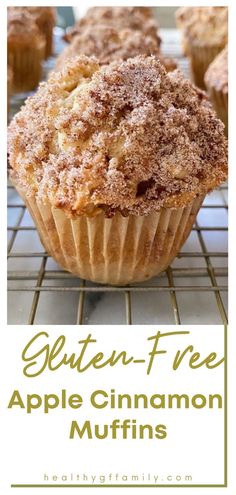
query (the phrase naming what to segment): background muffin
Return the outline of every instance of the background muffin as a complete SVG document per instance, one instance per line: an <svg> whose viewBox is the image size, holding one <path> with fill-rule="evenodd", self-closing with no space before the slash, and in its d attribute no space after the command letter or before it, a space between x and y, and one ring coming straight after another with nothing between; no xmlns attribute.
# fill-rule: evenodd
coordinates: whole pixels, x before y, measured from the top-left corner
<svg viewBox="0 0 236 495"><path fill-rule="evenodd" d="M168 71L176 69L176 64L174 60L169 58L165 59L160 53L159 43L154 37L147 35L140 31L134 31L128 28L119 30L113 27L109 27L106 25L99 25L93 27L89 26L81 30L81 34L77 34L72 41L62 52L59 56L56 63L56 70L62 69L67 60L75 56L83 54L89 56L95 55L102 65L108 64L114 61L121 61L139 55L156 55L166 67Z"/></svg>
<svg viewBox="0 0 236 495"><path fill-rule="evenodd" d="M81 33L85 27L92 27L100 25L105 25L120 30L127 28L137 31L141 31L146 34L154 37L160 45L160 39L157 34L158 26L153 16L152 8L146 7L93 7L88 10L85 16L80 19L72 28L70 28L65 36L66 41L71 42L74 36Z"/></svg>
<svg viewBox="0 0 236 495"><path fill-rule="evenodd" d="M45 49L45 39L31 15L21 11L17 12L11 11L8 14L8 63L13 72L12 91L14 92L29 91L35 89L40 81L41 75L42 61L44 57Z"/></svg>
<svg viewBox="0 0 236 495"><path fill-rule="evenodd" d="M41 31L44 35L46 39L45 54L45 58L49 57L53 51L53 30L56 20L56 9L53 7L24 7L34 18L36 23Z"/></svg>
<svg viewBox="0 0 236 495"><path fill-rule="evenodd" d="M209 96L218 115L225 124L225 131L228 136L228 47L226 47L214 60L210 65L205 75L205 82L206 86Z"/></svg>
<svg viewBox="0 0 236 495"><path fill-rule="evenodd" d="M197 212L206 193L225 180L227 171L226 146L222 123L216 118L203 93L194 88L179 72L167 73L155 57L138 57L100 68L96 60L81 56L69 63L61 73L55 73L47 83L43 83L36 95L28 100L21 111L10 124L9 147L12 180L28 206L37 226L45 248L64 268L84 278L111 284L123 284L146 279L165 269L176 255L191 230Z"/></svg>
<svg viewBox="0 0 236 495"><path fill-rule="evenodd" d="M193 81L201 88L205 88L204 77L206 71L209 65L220 51L224 48L227 43L228 29L228 11L227 7L184 7L177 10L176 16L177 26L182 30L182 41L184 53L189 57Z"/></svg>
<svg viewBox="0 0 236 495"><path fill-rule="evenodd" d="M35 7L29 6L31 7L9 7L9 10L14 13L22 12L31 15L38 27L41 32L44 36L46 41L45 50L45 58L49 57L52 53L53 49L53 30L56 20L56 8L52 7Z"/></svg>

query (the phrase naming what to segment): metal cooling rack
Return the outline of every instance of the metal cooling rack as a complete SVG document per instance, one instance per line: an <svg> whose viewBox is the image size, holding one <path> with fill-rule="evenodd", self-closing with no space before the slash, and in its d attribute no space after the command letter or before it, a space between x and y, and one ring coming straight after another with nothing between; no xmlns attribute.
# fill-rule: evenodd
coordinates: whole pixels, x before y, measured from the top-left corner
<svg viewBox="0 0 236 495"><path fill-rule="evenodd" d="M62 270L44 251L29 213L13 187L9 183L8 190L8 324L173 324L218 324L227 323L227 186L223 186L207 197L198 215L197 220L188 239L178 256L167 270L157 277L145 282L124 287L113 287L96 284L80 279ZM162 30L163 52L178 59L179 66L187 73L188 67L186 59L182 58L177 30ZM12 114L16 111L22 101L18 98L12 101ZM54 60L50 60L48 68L52 68ZM61 49L56 39L57 53Z"/></svg>

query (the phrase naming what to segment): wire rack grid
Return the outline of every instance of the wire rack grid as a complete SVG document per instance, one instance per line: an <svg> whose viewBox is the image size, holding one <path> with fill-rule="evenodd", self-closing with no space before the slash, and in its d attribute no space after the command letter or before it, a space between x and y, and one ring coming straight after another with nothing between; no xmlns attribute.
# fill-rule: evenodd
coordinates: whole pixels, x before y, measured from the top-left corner
<svg viewBox="0 0 236 495"><path fill-rule="evenodd" d="M8 312L8 324L176 324L227 324L227 186L225 185L207 197L201 208L191 234L178 256L165 272L149 281L124 287L114 287L101 285L82 280L64 271L48 256L40 242L37 231L25 206L10 183L8 189ZM177 30L162 30L163 51L166 55L175 57L182 70L188 73L187 60L182 57ZM20 98L12 102L12 114L22 102ZM46 72L52 68L54 61L51 59L46 68ZM61 48L56 37L56 45L57 53Z"/></svg>

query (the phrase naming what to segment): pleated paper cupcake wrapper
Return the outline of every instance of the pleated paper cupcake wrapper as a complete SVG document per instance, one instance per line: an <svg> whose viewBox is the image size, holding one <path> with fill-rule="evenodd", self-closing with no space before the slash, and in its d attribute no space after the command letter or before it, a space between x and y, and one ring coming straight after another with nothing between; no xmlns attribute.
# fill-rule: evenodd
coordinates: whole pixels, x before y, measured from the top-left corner
<svg viewBox="0 0 236 495"><path fill-rule="evenodd" d="M26 199L21 193L35 222L42 242L47 252L66 270L82 278L101 283L115 285L122 285L148 279L164 270L176 256L191 231L194 222L198 211L203 201L203 197L196 198L189 206L173 210L163 208L157 213L153 213L146 216L134 216L124 217L118 213L110 219L105 217L103 213L93 217L82 216L71 219L60 209L42 204L32 198Z"/></svg>
<svg viewBox="0 0 236 495"><path fill-rule="evenodd" d="M202 46L188 45L188 52L190 59L190 64L192 79L195 84L200 88L205 89L204 76L209 65L223 48L223 46L219 47L210 47Z"/></svg>
<svg viewBox="0 0 236 495"><path fill-rule="evenodd" d="M52 55L53 51L53 30L51 26L48 26L47 29L47 31L45 31L46 35L46 43L45 54L45 58L47 58Z"/></svg>
<svg viewBox="0 0 236 495"><path fill-rule="evenodd" d="M225 125L225 133L227 137L228 135L228 93L224 93L223 91L219 91L216 89L212 87L207 87L207 90L211 101L218 116L222 121Z"/></svg>
<svg viewBox="0 0 236 495"><path fill-rule="evenodd" d="M14 49L10 48L8 52L9 61L11 66L13 70L13 92L21 92L30 91L36 88L41 78L42 66L42 62L44 58L45 48L45 44L41 43L39 47L26 47L18 45Z"/></svg>

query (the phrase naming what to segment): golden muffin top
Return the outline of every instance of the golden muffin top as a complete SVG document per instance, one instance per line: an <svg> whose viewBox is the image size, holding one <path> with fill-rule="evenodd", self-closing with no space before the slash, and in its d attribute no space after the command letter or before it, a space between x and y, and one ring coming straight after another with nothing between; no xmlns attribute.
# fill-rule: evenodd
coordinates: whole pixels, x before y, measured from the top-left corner
<svg viewBox="0 0 236 495"><path fill-rule="evenodd" d="M44 40L44 39L39 29L32 16L28 13L21 10L17 11L9 9L8 12L8 23L7 27L8 31L7 33L8 39L8 43L15 42L17 41L19 43L29 42L33 43Z"/></svg>
<svg viewBox="0 0 236 495"><path fill-rule="evenodd" d="M182 7L176 11L176 19L178 27L183 30L184 36L193 43L214 46L225 46L227 42L228 32L228 7Z"/></svg>
<svg viewBox="0 0 236 495"><path fill-rule="evenodd" d="M157 39L160 45L160 39L157 35L158 25L153 16L152 9L148 7L93 7L88 10L85 16L78 21L67 33L65 36L66 41L71 42L74 36L81 33L86 26L97 26L101 24L109 27L113 27L120 30L121 29L129 28L129 29L141 31L148 35L152 36Z"/></svg>
<svg viewBox="0 0 236 495"><path fill-rule="evenodd" d="M82 54L89 56L96 56L101 65L109 64L113 61L120 61L140 55L157 55L168 70L173 70L177 67L174 60L169 58L165 59L160 53L159 42L154 37L147 35L140 31L134 31L128 28L119 30L117 28L106 25L100 25L92 27L90 26L84 28L81 33L74 37L72 41L63 51L58 57L56 65L56 70L61 70L68 59L76 56Z"/></svg>
<svg viewBox="0 0 236 495"><path fill-rule="evenodd" d="M10 13L14 13L23 12L30 14L36 21L41 20L51 20L55 21L56 17L56 8L52 7L34 7L30 6L20 7L15 6L17 7L9 7L8 10Z"/></svg>
<svg viewBox="0 0 236 495"><path fill-rule="evenodd" d="M123 214L145 215L164 206L173 208L186 205L194 198L209 191L226 179L227 167L226 140L224 136L224 125L217 118L204 93L196 88L177 71L168 73L156 57L139 56L123 62L115 62L107 66L100 67L96 59L81 56L68 62L62 72L54 73L47 83L42 83L36 94L29 99L9 125L9 155L12 179L28 196L33 195L40 201L63 209L70 215L95 215L103 210L108 217L119 211Z"/></svg>

